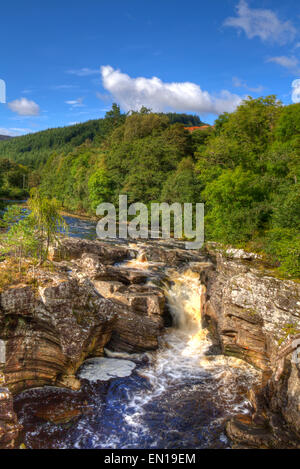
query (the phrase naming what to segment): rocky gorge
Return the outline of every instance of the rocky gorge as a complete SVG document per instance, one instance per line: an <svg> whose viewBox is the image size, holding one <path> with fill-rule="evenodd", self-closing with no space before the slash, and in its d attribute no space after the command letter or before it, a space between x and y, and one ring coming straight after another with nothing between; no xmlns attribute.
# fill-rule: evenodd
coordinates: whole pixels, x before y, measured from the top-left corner
<svg viewBox="0 0 300 469"><path fill-rule="evenodd" d="M169 271L184 272L188 269L201 285L198 307L203 329L211 341L206 356L231 356L258 370L261 378L256 385L247 390L247 398L251 405L251 412L229 415L226 419L226 432L234 447L277 448L300 448L300 366L295 357L300 326L300 283L276 278L255 255L236 250L223 250L211 244L200 252L185 250L182 243L167 243L156 241L131 245L72 238L66 238L61 245L51 249L52 268L38 268L34 273L36 281L2 288L0 299L0 360L1 366L0 415L0 448L17 447L20 443L18 436L22 430L13 406L13 398L25 390L47 386L61 387L80 393L81 382L77 373L84 361L92 357L105 357L108 353L116 357L142 355L158 349L165 330L175 321L170 312L170 299L166 291L173 286ZM201 337L196 334L192 340L201 341Z"/></svg>

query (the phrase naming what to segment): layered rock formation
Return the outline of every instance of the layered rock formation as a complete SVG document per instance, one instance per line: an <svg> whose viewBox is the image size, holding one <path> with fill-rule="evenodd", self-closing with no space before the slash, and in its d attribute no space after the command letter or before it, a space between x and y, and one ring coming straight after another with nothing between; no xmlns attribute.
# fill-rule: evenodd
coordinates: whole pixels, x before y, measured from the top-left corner
<svg viewBox="0 0 300 469"><path fill-rule="evenodd" d="M102 355L104 347L111 337L113 325L116 317L114 305L100 296L87 279L80 281L61 272L52 273L39 271L37 275L39 279L39 286L21 285L7 290L2 293L0 299L1 310L0 321L0 337L4 341L6 350L6 358L4 369L6 384L13 393L19 392L27 388L45 385L65 385L77 390L80 386L74 375L84 359L91 354Z"/></svg>
<svg viewBox="0 0 300 469"><path fill-rule="evenodd" d="M251 422L246 422L244 416L228 424L228 435L240 443L260 447L300 447L300 358L295 363L296 350L300 342L297 335L300 331L300 283L274 278L255 257L242 252L232 250L226 253L209 249L209 254L215 265L215 269L207 271L203 279L207 287L207 296L205 308L204 319L216 343L220 345L224 353L242 358L264 372L264 384L262 389L252 390L250 396L255 410ZM290 345L285 347L288 340Z"/></svg>
<svg viewBox="0 0 300 469"><path fill-rule="evenodd" d="M14 446L20 430L23 428L18 424L17 417L14 411L13 406L13 398L11 393L7 387L0 387L0 449L12 449ZM2 384L1 386L5 385L4 375L0 372L0 381Z"/></svg>
<svg viewBox="0 0 300 469"><path fill-rule="evenodd" d="M80 388L80 383L75 374L82 363L87 357L103 356L105 345L112 351L141 352L157 348L159 336L163 327L164 298L159 289L146 287L145 283L149 274L114 266L115 263L133 257L133 252L126 247L109 245L99 242L66 239L60 247L52 250L52 259L60 259L59 263L54 260L54 268L49 270L41 269L35 271L35 281L7 288L0 295L0 352L6 388L0 396L0 447L8 447L13 445L19 429L15 416L12 411L12 400L11 393L17 393L25 389L46 385L53 385L67 387L76 390Z"/></svg>
<svg viewBox="0 0 300 469"><path fill-rule="evenodd" d="M227 433L239 446L266 447L300 447L300 366L296 359L297 335L300 331L300 283L276 278L263 267L257 256L232 249L224 253L211 246L206 252L185 251L181 246L151 242L144 246L140 261L162 263L151 270L133 267L122 261L133 259L138 253L128 246L74 239L65 239L61 246L52 249L53 270L40 269L35 273L37 281L4 289L0 295L0 366L3 371L3 380L0 392L0 447L12 447L20 429L13 411L11 393L46 384L79 389L80 384L75 375L84 358L103 356L105 347L112 352L138 353L157 348L160 334L168 318L164 295L160 287L155 285L167 282L166 267L187 268L200 273L202 283L207 287L203 319L215 343L219 345L224 353L242 358L264 372L264 383L260 389L249 390L254 409L252 417L242 416L228 423ZM149 279L155 270L155 274L150 285Z"/></svg>

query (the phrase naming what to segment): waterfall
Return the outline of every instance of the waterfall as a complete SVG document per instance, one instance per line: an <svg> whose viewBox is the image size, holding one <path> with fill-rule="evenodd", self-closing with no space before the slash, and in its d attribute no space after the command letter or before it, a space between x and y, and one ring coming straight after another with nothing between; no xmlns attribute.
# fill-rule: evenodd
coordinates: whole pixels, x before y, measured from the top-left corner
<svg viewBox="0 0 300 469"><path fill-rule="evenodd" d="M130 260L122 264L122 266L131 268L147 270L149 269L150 264L147 259L146 253L146 249L143 247L139 247L135 244L131 243L130 246L133 250L137 251L137 255L135 259Z"/></svg>
<svg viewBox="0 0 300 469"><path fill-rule="evenodd" d="M229 448L230 444L224 432L225 423L232 415L251 412L246 395L247 390L261 379L260 373L250 366L238 359L212 353L212 344L207 330L202 327L202 315L206 293L205 286L201 284L200 275L188 267L185 271L165 270L163 289L173 323L161 336L158 350L141 355L131 355L106 351L109 358L93 359L92 365L102 369L89 369L93 376L101 372L103 377L103 362L109 378L115 376L104 389L102 382L92 379L85 387L85 399L93 411L75 421L67 432L57 427L49 430L49 423L38 422L34 429L30 427L30 412L27 437L39 443L47 434L47 438L54 442L54 447L65 448L128 448ZM139 253L135 259L120 265L128 269L146 269L150 275L155 275L158 264L147 260L145 247L135 245L130 247ZM115 373L116 363L121 373L112 374L109 365L113 365ZM43 393L39 399L43 400Z"/></svg>
<svg viewBox="0 0 300 469"><path fill-rule="evenodd" d="M167 300L175 328L173 333L180 332L183 348L182 352L183 356L204 352L203 347L208 345L207 336L207 331L202 328L202 314L204 305L206 289L200 282L199 274L189 269L182 273L179 273L173 270L169 272L169 279L171 283L171 287L165 286L165 296Z"/></svg>

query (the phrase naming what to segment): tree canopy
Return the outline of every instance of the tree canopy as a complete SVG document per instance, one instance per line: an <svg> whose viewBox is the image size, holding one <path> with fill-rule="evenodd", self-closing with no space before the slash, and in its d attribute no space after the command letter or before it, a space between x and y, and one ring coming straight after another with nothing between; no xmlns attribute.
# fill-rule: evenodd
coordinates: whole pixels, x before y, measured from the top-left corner
<svg viewBox="0 0 300 469"><path fill-rule="evenodd" d="M213 127L191 133L185 130L185 126L203 124L198 116L155 113L145 108L127 115L122 114L115 103L104 119L62 129L54 129L27 136L0 142L0 187L20 186L24 176L29 172L29 186L39 185L40 193L51 199L55 197L68 210L93 213L100 202L116 202L120 194L127 194L130 202L205 202L206 222L205 231L207 240L213 240L263 252L274 265L278 265L283 272L293 276L300 276L300 104L285 106L273 95L256 99L248 98L232 114L226 113L218 117Z"/></svg>

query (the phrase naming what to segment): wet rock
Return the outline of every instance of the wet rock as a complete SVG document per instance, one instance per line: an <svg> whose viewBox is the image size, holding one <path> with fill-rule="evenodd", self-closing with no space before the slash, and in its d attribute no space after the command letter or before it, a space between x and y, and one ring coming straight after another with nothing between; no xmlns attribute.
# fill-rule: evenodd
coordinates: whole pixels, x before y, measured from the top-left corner
<svg viewBox="0 0 300 469"><path fill-rule="evenodd" d="M68 423L72 421L82 415L82 410L79 408L72 408L72 406L69 408L67 403L60 406L56 404L46 406L40 409L34 413L35 416L43 420L45 420L55 424L63 424Z"/></svg>
<svg viewBox="0 0 300 469"><path fill-rule="evenodd" d="M109 349L116 352L122 352L139 353L151 350L155 350L158 346L158 340L164 326L164 321L163 316L165 308L165 298L161 291L157 289L139 285L130 285L132 286L122 288L118 287L116 291L110 292L108 297L117 305L117 317L113 329L112 338L108 345Z"/></svg>
<svg viewBox="0 0 300 469"><path fill-rule="evenodd" d="M268 428L262 426L254 425L250 416L241 415L241 416L236 417L227 423L226 430L227 435L236 443L256 448L265 449L272 447L274 443L274 439Z"/></svg>
<svg viewBox="0 0 300 469"><path fill-rule="evenodd" d="M144 272L137 269L126 268L125 266L114 266L106 265L102 264L99 256L94 254L84 254L80 260L79 264L83 272L90 278L100 281L120 282L126 285L133 284L138 284L145 283L148 278L153 275L149 272Z"/></svg>
<svg viewBox="0 0 300 469"><path fill-rule="evenodd" d="M38 425L40 425L40 420L50 422L54 424L66 424L75 420L80 416L90 414L91 408L86 400L86 396L83 391L77 392L62 388L46 386L42 388L37 388L25 391L18 395L15 399L15 406L16 410L22 419L22 409L30 407L30 419Z"/></svg>
<svg viewBox="0 0 300 469"><path fill-rule="evenodd" d="M94 280L93 283L96 289L102 296L106 298L110 298L114 296L114 293L125 288L126 288L123 283L116 281L108 281Z"/></svg>
<svg viewBox="0 0 300 469"><path fill-rule="evenodd" d="M79 389L81 383L74 374L87 357L102 357L105 345L114 354L130 353L134 354L156 349L164 326L165 299L160 289L148 286L149 277L161 283L160 271L137 270L127 265L115 265L134 256L132 249L103 242L74 239L64 239L62 246L52 249L52 259L61 261L55 264L56 273L40 269L37 273L38 287L24 284L5 289L0 296L0 362L3 366L7 387L13 392L47 384ZM277 279L260 266L258 257L237 249L224 252L217 246L210 246L206 252L185 251L182 244L152 243L143 247L143 260L161 263L164 267L172 266L179 270L188 267L198 273L206 288L206 294L203 321L208 327L216 347L220 347L223 353L243 359L263 371L265 379L261 387L249 392L254 411L252 417L239 417L227 424L227 434L242 447L297 447L300 436L300 384L299 365L293 361L294 348L284 348L284 355L281 347L300 327L300 283ZM11 447L20 429L11 410L11 396L5 394L2 410L0 396L0 444ZM77 416L80 410L75 406L69 413L57 417L62 422Z"/></svg>

